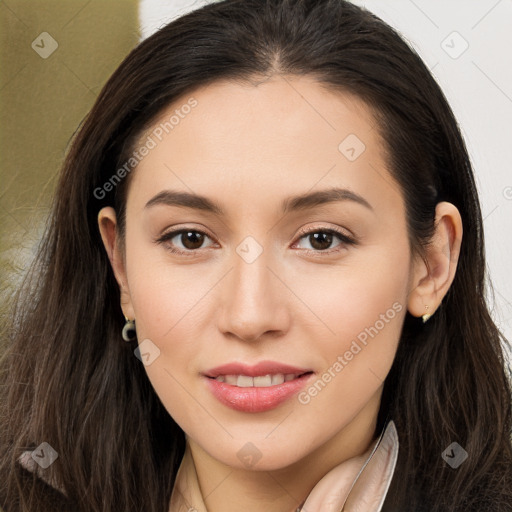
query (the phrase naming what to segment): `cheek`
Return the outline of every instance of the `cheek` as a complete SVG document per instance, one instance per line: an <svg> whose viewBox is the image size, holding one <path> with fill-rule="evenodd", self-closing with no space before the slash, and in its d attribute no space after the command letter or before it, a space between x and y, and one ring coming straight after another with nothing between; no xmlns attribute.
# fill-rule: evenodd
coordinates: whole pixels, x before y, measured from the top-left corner
<svg viewBox="0 0 512 512"><path fill-rule="evenodd" d="M357 264L328 269L324 272L316 272L313 284L311 278L304 274L296 283L294 290L307 304L309 310L302 313L314 320L308 337L315 340L315 352L321 354L325 366L312 387L305 390L300 403L311 403L319 414L325 414L329 403L343 404L342 410L331 410L330 415L354 415L382 385L391 367L397 349L406 310L408 275L403 269L408 269L408 253L406 248L387 248L381 251L375 250L369 258L362 254ZM318 319L314 318L310 311L317 313Z"/></svg>
<svg viewBox="0 0 512 512"><path fill-rule="evenodd" d="M382 339L394 339L399 337L406 302L408 285L408 254L406 249L401 250L387 247L353 253L344 265L319 267L313 272L309 271L296 272L292 276L292 270L288 271L287 281L294 283L293 290L306 306L302 314L306 318L312 320L317 329L317 339L325 341L325 345L340 351L348 350L353 339L363 343L378 336Z"/></svg>
<svg viewBox="0 0 512 512"><path fill-rule="evenodd" d="M150 353L150 364L145 365L145 370L153 388L169 413L179 425L186 425L189 430L202 416L201 407L194 397L197 393L195 378L198 370L194 363L201 351L200 339L206 325L211 322L205 309L208 299L208 295L218 279L193 265L171 268L169 261L157 251L145 250L134 247L130 254L127 246L127 270L130 292L135 314L138 340L141 353Z"/></svg>
<svg viewBox="0 0 512 512"><path fill-rule="evenodd" d="M198 370L194 364L200 352L201 334L207 324L211 325L212 321L205 309L210 292L219 278L211 272L207 272L205 267L201 269L201 264L179 265L171 265L166 251L143 244L131 243L127 236L126 268L131 299L135 315L138 340L141 352L149 352L151 364L144 365L146 372L156 392L160 397L165 406L178 407L174 404L184 403L188 396L185 388L191 388L185 380L194 378ZM171 415L178 411L170 410Z"/></svg>
<svg viewBox="0 0 512 512"><path fill-rule="evenodd" d="M197 263L179 265L171 262L169 256L163 248L154 246L149 242L135 243L135 237L143 234L134 234L132 244L127 238L127 251L126 266L130 295L135 313L138 336L149 338L159 345L166 339L176 338L175 333L188 327L201 308L200 304L216 281L211 277L212 273Z"/></svg>
<svg viewBox="0 0 512 512"><path fill-rule="evenodd" d="M335 292L323 298L324 304L323 308L326 324L331 325L335 334L331 336L332 340L328 345L334 346L337 354L346 354L346 359L351 361L352 357L350 353L357 354L359 359L365 359L369 358L377 360L382 356L389 360L389 355L393 356L400 333L405 308L406 280L399 275L394 276L389 273L363 273L359 277L354 270L349 277L345 276L345 283Z"/></svg>
<svg viewBox="0 0 512 512"><path fill-rule="evenodd" d="M326 343L320 339L316 349L322 354L325 364L308 386L297 396L300 415L307 420L307 426L314 440L318 434L325 438L332 436L355 418L370 402L375 400L377 396L380 402L380 393L393 362L395 356L405 311L400 302L396 300L391 307L382 309L375 303L363 313L347 318L346 322L340 321L336 324L338 336L334 342ZM379 316L383 310L385 321Z"/></svg>

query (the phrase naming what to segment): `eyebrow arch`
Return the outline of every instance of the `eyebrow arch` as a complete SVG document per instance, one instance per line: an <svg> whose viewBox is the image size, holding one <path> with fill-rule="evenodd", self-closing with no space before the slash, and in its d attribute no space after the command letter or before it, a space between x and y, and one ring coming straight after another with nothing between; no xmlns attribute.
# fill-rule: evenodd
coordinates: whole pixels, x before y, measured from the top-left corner
<svg viewBox="0 0 512 512"><path fill-rule="evenodd" d="M373 208L368 201L354 192L347 189L334 187L329 189L317 191L310 193L306 193L302 195L290 197L284 200L282 204L282 210L283 214L291 212L309 209L329 203L344 201L352 201L365 207L374 212Z"/></svg>
<svg viewBox="0 0 512 512"><path fill-rule="evenodd" d="M283 201L281 206L283 214L310 209L319 206L330 203L344 201L352 201L374 211L373 207L361 196L347 189L339 188L334 188L317 191L287 198ZM146 203L145 209L157 205L162 205L183 207L200 210L212 213L218 216L224 216L225 212L218 203L204 196L193 193L168 190L164 190L156 195Z"/></svg>

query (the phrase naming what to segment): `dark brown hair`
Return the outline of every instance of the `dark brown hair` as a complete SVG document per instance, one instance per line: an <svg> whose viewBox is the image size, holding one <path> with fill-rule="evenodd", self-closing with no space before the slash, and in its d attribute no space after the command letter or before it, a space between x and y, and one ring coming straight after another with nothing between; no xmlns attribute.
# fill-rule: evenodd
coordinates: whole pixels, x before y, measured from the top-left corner
<svg viewBox="0 0 512 512"><path fill-rule="evenodd" d="M120 339L123 319L118 288L98 231L97 213L105 204L114 206L123 226L127 179L99 199L93 192L107 182L129 155L138 136L167 105L216 80L251 81L277 75L312 75L328 87L358 95L372 108L385 144L389 170L400 184L405 200L411 250L421 255L434 230L435 205L448 200L460 210L464 231L458 268L452 286L434 316L425 324L407 313L396 358L385 383L377 428L381 429L388 414L396 423L400 442L398 465L384 507L384 511L511 511L512 498L511 394L502 345L507 342L491 319L486 301L486 270L482 218L471 165L459 128L445 97L421 59L392 28L367 11L343 0L227 0L205 6L172 22L138 45L114 72L72 140L63 165L47 230L32 268L2 325L4 353L1 363L0 504L8 511L125 511L166 512L185 444L184 434L160 402L130 344ZM16 459L46 440L60 455L45 472L63 486L67 499L21 468ZM446 464L440 454L454 441L468 452L468 460L455 470Z"/></svg>

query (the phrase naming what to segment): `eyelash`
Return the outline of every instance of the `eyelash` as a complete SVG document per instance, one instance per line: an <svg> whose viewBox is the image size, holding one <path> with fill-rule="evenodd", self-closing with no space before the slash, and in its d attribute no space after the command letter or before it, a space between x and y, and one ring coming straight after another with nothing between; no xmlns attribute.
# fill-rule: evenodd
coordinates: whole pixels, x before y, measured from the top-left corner
<svg viewBox="0 0 512 512"><path fill-rule="evenodd" d="M317 233L325 233L334 235L340 239L341 243L337 248L324 250L306 249L301 249L309 255L317 257L323 254L332 254L341 251L344 245L356 245L356 240L337 230L332 228L317 228L299 232L299 241L308 236ZM212 238L205 232L197 229L187 228L182 228L164 234L154 242L161 244L167 242L176 236L184 233L191 232L207 236L208 238ZM197 257L197 252L201 249L189 250L184 251L168 245L169 252L187 257Z"/></svg>

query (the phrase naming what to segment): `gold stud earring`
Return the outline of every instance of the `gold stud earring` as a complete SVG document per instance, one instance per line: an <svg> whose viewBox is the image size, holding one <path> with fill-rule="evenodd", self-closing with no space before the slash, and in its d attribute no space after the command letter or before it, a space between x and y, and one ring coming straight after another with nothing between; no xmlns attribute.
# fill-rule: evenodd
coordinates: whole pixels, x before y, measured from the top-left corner
<svg viewBox="0 0 512 512"><path fill-rule="evenodd" d="M426 323L428 320L432 315L430 314L425 313L422 317L423 323ZM425 308L428 312L429 307L427 304L425 307Z"/></svg>

